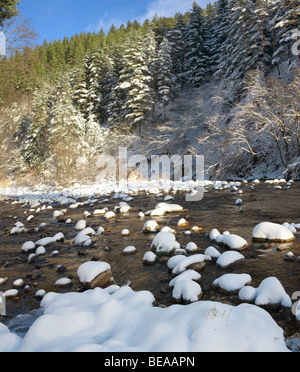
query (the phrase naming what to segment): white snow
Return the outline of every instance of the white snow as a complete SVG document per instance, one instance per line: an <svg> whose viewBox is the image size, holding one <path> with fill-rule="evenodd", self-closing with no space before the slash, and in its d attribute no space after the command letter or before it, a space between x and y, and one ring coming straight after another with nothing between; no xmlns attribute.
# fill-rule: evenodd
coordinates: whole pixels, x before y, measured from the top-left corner
<svg viewBox="0 0 300 372"><path fill-rule="evenodd" d="M143 261L150 263L155 263L157 258L157 256L153 253L155 252L149 251L145 253L143 257Z"/></svg>
<svg viewBox="0 0 300 372"><path fill-rule="evenodd" d="M177 281L173 289L172 295L176 300L180 300L182 299L185 301L190 302L194 302L199 300L199 296L201 295L202 291L201 287L199 284L192 280L188 279L184 279L184 280Z"/></svg>
<svg viewBox="0 0 300 372"><path fill-rule="evenodd" d="M227 292L234 292L239 290L247 284L251 282L252 280L251 276L248 274L234 274L230 273L232 274L225 274L219 278L216 279L213 283L213 285L217 286Z"/></svg>
<svg viewBox="0 0 300 372"><path fill-rule="evenodd" d="M76 223L75 228L77 230L82 230L86 228L87 224L88 223L84 220L80 220Z"/></svg>
<svg viewBox="0 0 300 372"><path fill-rule="evenodd" d="M136 247L132 246L129 246L123 249L123 253L127 254L136 252L137 248L136 250Z"/></svg>
<svg viewBox="0 0 300 372"><path fill-rule="evenodd" d="M183 272L191 265L201 263L199 264L206 262L204 261L212 259L209 257L211 256L206 256L202 254L197 254L187 257L185 257L179 261L173 269L172 272L175 275L181 274Z"/></svg>
<svg viewBox="0 0 300 372"><path fill-rule="evenodd" d="M196 252L198 249L197 243L196 245L194 242L189 242L186 246L185 248L187 252L191 252L189 253Z"/></svg>
<svg viewBox="0 0 300 372"><path fill-rule="evenodd" d="M102 262L91 261L83 264L79 267L77 271L77 275L81 283L86 284L86 283L90 283L98 276L102 273L106 271L111 269L111 267L108 263L104 262Z"/></svg>
<svg viewBox="0 0 300 372"><path fill-rule="evenodd" d="M158 231L159 227L158 223L154 220L149 220L144 223L143 230L145 232L154 233Z"/></svg>
<svg viewBox="0 0 300 372"><path fill-rule="evenodd" d="M245 258L241 253L234 251L227 251L225 252L219 256L216 262L216 264L222 268L225 268L231 265L236 262L241 260L245 260Z"/></svg>
<svg viewBox="0 0 300 372"><path fill-rule="evenodd" d="M155 247L156 253L161 253L168 254L172 251L178 249L180 249L180 245L176 240L176 238L174 234L167 232L159 232L154 238L151 245L151 249Z"/></svg>
<svg viewBox="0 0 300 372"><path fill-rule="evenodd" d="M278 242L293 241L295 238L293 233L286 227L282 225L269 222L264 222L259 224L254 228L252 237L254 238L252 239L263 240L268 240L272 242Z"/></svg>
<svg viewBox="0 0 300 372"><path fill-rule="evenodd" d="M274 305L280 305L284 307L292 307L292 302L289 296L288 296L279 280L275 277L269 277L262 281L260 285L257 289L256 295L255 304L259 306Z"/></svg>
<svg viewBox="0 0 300 372"><path fill-rule="evenodd" d="M21 250L26 253L36 248L34 247L36 246L34 242L31 241L27 241L29 242L25 242L22 246L22 249Z"/></svg>
<svg viewBox="0 0 300 372"><path fill-rule="evenodd" d="M228 248L234 250L241 250L247 247L248 245L247 241L243 238L237 235L233 234L228 234L230 235L224 235L223 240L223 244Z"/></svg>
<svg viewBox="0 0 300 372"><path fill-rule="evenodd" d="M215 259L219 258L221 254L215 247L211 246L209 247L205 250L204 255L210 256L210 257Z"/></svg>
<svg viewBox="0 0 300 372"><path fill-rule="evenodd" d="M0 323L0 351L41 352L45 351L50 352L90 351L107 352L220 352L254 352L258 351L271 352L287 352L283 331L266 311L254 305L242 304L236 307L216 302L196 302L187 306L175 305L165 308L153 307L154 297L150 292L135 292L128 286L120 288L115 286L106 290L98 288L82 293L72 293L62 294L48 293L43 299L41 304L44 314L34 322L23 339L13 334L4 326Z"/></svg>
<svg viewBox="0 0 300 372"><path fill-rule="evenodd" d="M169 285L170 287L174 287L179 281L186 280L193 280L197 281L201 279L201 274L200 274L194 270L187 270L185 271L170 281Z"/></svg>

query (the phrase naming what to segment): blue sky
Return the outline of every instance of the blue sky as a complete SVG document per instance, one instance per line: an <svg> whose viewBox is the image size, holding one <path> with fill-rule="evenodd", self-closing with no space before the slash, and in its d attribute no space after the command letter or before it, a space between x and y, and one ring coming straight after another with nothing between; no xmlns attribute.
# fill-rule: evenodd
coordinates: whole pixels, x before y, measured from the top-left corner
<svg viewBox="0 0 300 372"><path fill-rule="evenodd" d="M151 19L156 14L163 16L172 16L179 11L183 13L191 8L194 0L85 0L85 3L81 0L22 0L18 8L25 18L31 19L33 26L39 37L38 43L42 43L45 38L49 41L67 36L69 37L77 33L99 31L101 25L106 33L113 23L118 28L123 22L126 26L128 20L136 20L143 22L146 18ZM211 0L198 0L197 3L204 8Z"/></svg>

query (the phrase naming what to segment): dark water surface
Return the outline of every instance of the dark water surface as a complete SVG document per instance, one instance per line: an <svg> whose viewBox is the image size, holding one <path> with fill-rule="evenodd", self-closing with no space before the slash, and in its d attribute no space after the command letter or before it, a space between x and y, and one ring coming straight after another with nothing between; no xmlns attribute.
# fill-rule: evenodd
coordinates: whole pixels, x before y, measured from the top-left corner
<svg viewBox="0 0 300 372"><path fill-rule="evenodd" d="M7 282L0 287L0 291L11 289L15 280L21 278L31 287L29 293L24 293L24 286L20 288L17 298L7 300L7 317L0 317L0 322L7 324L19 314L24 314L39 308L40 301L35 298L35 293L40 289L62 293L79 290L79 285L76 274L78 268L82 263L94 259L107 262L111 265L115 282L119 285L130 284L133 290L150 290L157 300L157 305L170 305L175 303L169 283L172 277L163 258L153 266L144 266L142 260L145 252L149 250L154 234L143 234L142 228L146 220L153 219L146 216L143 220L137 216L138 212L153 209L157 203L163 201L163 197L157 197L140 193L129 204L133 210L125 215L118 214L115 219L106 222L102 216L84 217L84 212L106 207L112 210L121 200L110 199L108 203L102 204L103 196L92 206L87 205L67 212L63 219L72 218L71 224L52 219L53 210L65 207L56 207L52 210L40 211L31 222L26 222L26 218L30 214L29 209L3 201L0 204L0 277L8 277ZM298 232L296 241L288 244L273 244L269 245L253 244L251 240L253 229L257 224L266 221L278 223L300 223L300 182L292 184L290 189L275 190L273 185L261 184L256 186L253 192L248 185L241 186L244 194L240 196L229 190L217 191L209 187L204 199L198 202L186 202L184 193L173 194L175 201L170 202L182 205L187 211L154 218L161 227L169 226L177 230L177 240L183 247L192 240L200 247L201 253L212 244L207 236L212 229L217 228L221 233L225 231L240 235L251 244L243 253L246 258L245 263L229 272L250 274L253 280L253 286L258 287L262 280L270 276L276 276L290 296L296 291L300 291L300 262L287 262L285 258L288 251L292 251L296 256L300 256L300 236ZM235 304L239 303L237 296L227 296L218 292L212 285L213 280L229 271L219 269L214 262L209 262L201 272L202 280L201 285L203 292L202 300L212 300ZM64 232L65 242L46 247L47 254L39 258L32 264L27 263L27 255L21 253L22 244L30 240L35 241L44 236L52 236L59 232ZM93 237L93 245L88 248L73 247L73 240L78 232L74 229L76 222L81 219L86 219L87 223L96 230L101 225L107 230L104 235ZM271 314L281 327L285 329L287 336L300 331L299 323L295 322L289 309L272 311ZM21 221L29 231L25 234L13 236L8 233L17 221ZM53 286L56 280L63 277L72 278L72 286L62 289ZM122 252L124 248L133 245L138 251L132 256L124 256ZM196 225L204 229L199 233L185 235L184 231ZM177 228L177 222L182 216L188 220L189 226L182 228ZM126 228L130 230L130 236L121 238L121 231ZM242 207L237 207L233 204L239 196L243 201ZM56 257L50 257L50 253L56 248L61 253ZM43 222L47 223L47 227L34 231ZM59 273L56 269L57 265L63 265L64 271ZM84 251L84 255L78 255L78 251ZM216 246L221 253L225 250Z"/></svg>

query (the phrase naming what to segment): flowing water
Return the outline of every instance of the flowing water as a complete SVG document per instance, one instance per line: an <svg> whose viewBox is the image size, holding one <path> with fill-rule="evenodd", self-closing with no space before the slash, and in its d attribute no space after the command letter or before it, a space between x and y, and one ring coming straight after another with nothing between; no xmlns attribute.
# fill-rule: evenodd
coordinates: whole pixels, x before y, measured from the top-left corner
<svg viewBox="0 0 300 372"><path fill-rule="evenodd" d="M88 225L96 229L100 226L105 227L105 235L93 237L93 245L85 249L74 247L73 240L77 233L74 227L78 220L85 219L83 213L87 210L91 212L96 209L106 207L111 210L120 202L113 198L102 205L103 196L92 206L83 206L75 210L69 210L62 221L52 219L53 210L41 211L29 222L25 222L30 209L4 201L0 202L0 278L8 277L6 283L0 287L0 291L11 289L15 280L21 278L30 286L29 292L24 291L24 286L20 288L18 296L12 299L7 299L7 317L0 317L0 321L22 334L22 322L29 326L39 313L40 300L35 298L35 293L40 289L62 293L80 290L76 273L79 266L84 262L95 259L107 262L111 265L115 283L119 285L131 285L134 291L147 290L152 292L159 306L168 306L175 303L169 283L172 277L163 258L153 266L143 266L143 254L149 250L154 234L143 234L143 226L149 217L142 219L137 216L138 212L152 209L164 198L140 193L129 203L133 210L126 214L118 214L115 219L106 222L102 216L91 216L86 219ZM174 193L175 203L184 207L184 212L166 215L155 219L161 227L170 226L177 231L176 239L183 247L190 241L195 242L203 253L206 248L212 244L208 237L209 232L216 227L221 232L227 231L242 236L251 244L242 252L246 259L244 263L230 270L235 273L247 273L251 275L254 287L258 287L262 280L271 276L276 276L290 296L296 291L300 291L300 262L287 262L285 258L288 251L292 251L296 257L300 256L300 233L295 242L287 244L253 244L251 241L253 229L259 222L269 221L277 223L289 222L300 223L300 210L299 205L300 183L294 183L290 189L275 190L274 186L262 183L251 190L248 185L243 185L243 207L236 207L234 203L238 197L237 193L229 190L217 191L209 187L202 201L194 202L186 202L184 193ZM236 305L239 301L237 296L229 296L222 294L212 286L213 280L230 271L218 268L214 262L209 262L201 272L202 278L201 285L203 292L202 300L214 300ZM47 253L30 264L26 263L28 256L21 252L22 243L30 240L35 241L41 237L54 235L58 232L64 232L65 241L46 248ZM287 337L299 331L299 324L293 319L290 309L269 311L279 325L285 329ZM16 221L21 221L30 230L25 234L11 236L9 232ZM72 286L65 288L54 287L56 280L63 277L72 278ZM124 248L132 245L137 248L137 253L125 257L122 253ZM182 216L188 220L189 226L182 228L177 228L177 222ZM183 233L195 225L201 227L202 231L188 235ZM121 232L125 228L130 230L129 237L121 237ZM60 251L58 257L49 257L54 248ZM18 323L17 315L30 313ZM42 222L48 223L46 227L35 230ZM63 221L69 217L74 222L67 224ZM62 265L62 271L57 271L57 265ZM225 250L216 246L221 253Z"/></svg>

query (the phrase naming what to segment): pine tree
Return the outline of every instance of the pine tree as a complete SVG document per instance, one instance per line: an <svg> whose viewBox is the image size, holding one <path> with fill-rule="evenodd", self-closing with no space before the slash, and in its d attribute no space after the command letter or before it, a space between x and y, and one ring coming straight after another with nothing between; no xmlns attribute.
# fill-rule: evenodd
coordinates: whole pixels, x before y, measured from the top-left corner
<svg viewBox="0 0 300 372"><path fill-rule="evenodd" d="M163 105L164 111L164 122L167 119L166 114L167 106L169 103L172 95L172 91L174 86L174 77L172 73L172 55L171 57L172 50L167 38L164 38L160 46L158 53L158 92L159 98Z"/></svg>
<svg viewBox="0 0 300 372"><path fill-rule="evenodd" d="M85 131L85 121L81 114L77 112L73 104L71 94L71 88L68 77L63 77L60 82L56 93L51 111L51 118L49 128L49 133L51 137L51 152L54 163L55 163L57 172L62 171L65 175L68 172L72 172L77 158L80 157L82 145L82 141Z"/></svg>
<svg viewBox="0 0 300 372"><path fill-rule="evenodd" d="M209 72L209 54L208 50L207 37L205 29L205 23L203 11L195 1L193 4L193 8L191 12L188 26L187 31L187 40L186 71L187 82L195 87L199 87L203 83L205 78Z"/></svg>
<svg viewBox="0 0 300 372"><path fill-rule="evenodd" d="M298 0L283 0L279 2L274 0L270 1L270 6L274 13L274 16L271 21L273 32L273 41L274 51L272 63L277 67L280 76L280 64L284 61L288 61L288 64L291 65L293 59L292 50L292 45L295 41L294 36L295 31L300 30L300 4Z"/></svg>
<svg viewBox="0 0 300 372"><path fill-rule="evenodd" d="M45 162L48 156L50 140L49 127L49 119L50 97L50 89L49 85L45 83L34 91L33 98L33 109L31 119L31 124L28 131L28 137L25 144L24 153L24 157L29 167L36 170L40 170L46 166Z"/></svg>
<svg viewBox="0 0 300 372"><path fill-rule="evenodd" d="M218 73L223 70L218 65L223 63L224 53L223 55L225 41L226 42L229 30L229 18L230 14L229 1L227 0L218 0L217 5L217 13L216 17L213 22L212 29L212 36L210 42L211 53L212 71L217 77L221 77L221 74Z"/></svg>
<svg viewBox="0 0 300 372"><path fill-rule="evenodd" d="M168 41L172 49L173 71L175 77L178 85L183 86L185 79L185 63L187 50L186 46L186 42L187 24L185 17L180 13L175 14L175 25L173 29L167 34Z"/></svg>
<svg viewBox="0 0 300 372"><path fill-rule="evenodd" d="M119 89L122 89L126 95L126 101L122 108L123 112L123 116L129 127L134 127L138 128L138 133L141 133L141 124L146 118L148 113L151 112L153 103L151 87L150 88L151 80L150 72L147 63L144 40L143 35L135 31L128 36L124 46L123 68L120 74L120 80Z"/></svg>

